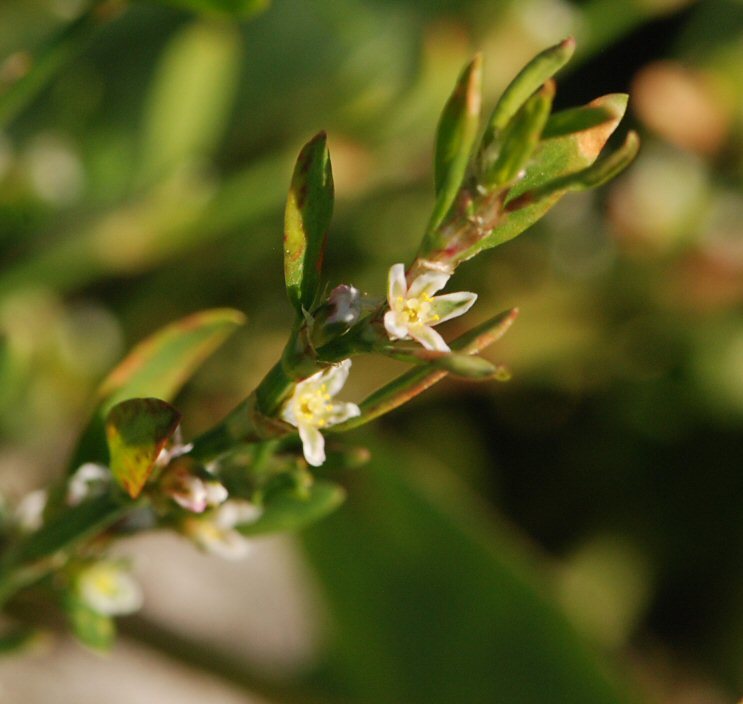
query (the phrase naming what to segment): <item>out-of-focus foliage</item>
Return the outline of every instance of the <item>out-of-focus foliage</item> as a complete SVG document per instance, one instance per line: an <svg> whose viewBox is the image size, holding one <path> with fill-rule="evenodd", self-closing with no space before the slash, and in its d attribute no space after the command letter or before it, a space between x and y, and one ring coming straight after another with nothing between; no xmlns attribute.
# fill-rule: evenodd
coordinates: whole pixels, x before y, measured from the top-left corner
<svg viewBox="0 0 743 704"><path fill-rule="evenodd" d="M617 2L505 1L278 0L242 26L144 2L96 28L85 45L0 132L0 490L13 498L61 473L99 381L132 344L168 322L205 307L228 306L246 310L252 322L197 374L179 400L192 436L239 400L276 359L292 314L281 285L283 210L296 148L321 128L328 129L337 201L326 265L331 284L349 282L382 296L387 265L412 257L431 211L435 122L463 63L482 50L487 105L531 55L573 33L577 38L577 58L559 75L556 108L584 103L597 95L625 91L645 145L632 169L599 193L572 194L530 233L459 268L456 288L480 292L480 314L519 305L521 318L491 357L514 371L511 384L477 388L455 381L379 423L374 462L351 477L325 470L326 479L344 484L350 504L306 535L308 561L315 566L329 621L327 642L308 690L366 701L444 701L456 681L474 702L482 691L510 702L612 700L582 645L565 652L553 625L568 617L603 660L660 701L730 702L743 688L743 538L739 527L743 445L743 87L743 11L736 0ZM63 25L80 9L75 2L6 0L0 8L0 55L16 58L0 66L0 84ZM359 360L349 393L361 398L398 368ZM49 532L45 551L53 552L66 536ZM554 667L555 679L521 668Z"/></svg>

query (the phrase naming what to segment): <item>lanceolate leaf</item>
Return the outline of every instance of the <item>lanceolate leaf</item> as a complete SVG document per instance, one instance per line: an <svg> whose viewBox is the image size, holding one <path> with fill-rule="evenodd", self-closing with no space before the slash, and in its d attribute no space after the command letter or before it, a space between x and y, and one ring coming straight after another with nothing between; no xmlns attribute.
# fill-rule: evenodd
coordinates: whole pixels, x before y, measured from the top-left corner
<svg viewBox="0 0 743 704"><path fill-rule="evenodd" d="M180 413L166 402L152 398L137 398L122 402L112 408L106 420L106 435L109 449L110 467L115 480L133 498L138 497L154 468L156 459L167 442L175 431L181 418Z"/></svg>
<svg viewBox="0 0 743 704"><path fill-rule="evenodd" d="M542 141L535 150L525 169L525 176L507 193L507 211L492 232L457 255L457 264L467 260L485 250L499 245L515 237L537 221L567 192L568 188L550 190L549 196L535 200L531 198L518 200L524 193L534 191L558 179L585 169L594 163L623 116L627 106L627 95L611 94L592 101L587 107L599 109L611 113L612 118L581 131ZM515 202L518 206L508 204Z"/></svg>
<svg viewBox="0 0 743 704"><path fill-rule="evenodd" d="M305 493L300 493L294 488L286 488L269 497L263 513L257 521L237 528L243 535L255 535L299 530L323 518L342 504L345 499L346 494L342 487L331 482L319 480L313 483Z"/></svg>
<svg viewBox="0 0 743 704"><path fill-rule="evenodd" d="M151 396L171 400L200 364L240 326L245 323L245 317L241 312L231 309L213 309L191 315L165 327L135 347L130 353L109 375L102 384L99 391L104 413L121 400L141 396Z"/></svg>
<svg viewBox="0 0 743 704"><path fill-rule="evenodd" d="M328 433L342 432L365 424L403 405L447 376L448 371L443 369L432 370L426 367L419 367L410 370L379 389L360 404L361 415L329 428ZM450 344L454 352L473 355L481 351L501 338L508 330L518 315L518 309L513 309L499 314L459 337ZM494 379L505 378L502 368L495 367Z"/></svg>
<svg viewBox="0 0 743 704"><path fill-rule="evenodd" d="M433 230L442 220L454 201L465 175L479 127L481 96L482 57L479 53L463 71L442 113L437 131L435 161L435 189L437 198L428 229Z"/></svg>
<svg viewBox="0 0 743 704"><path fill-rule="evenodd" d="M540 137L550 112L555 92L554 82L548 81L540 90L528 99L511 120L502 134L501 145L493 164L482 164L482 181L487 188L494 188L510 183L519 173L525 165L539 143Z"/></svg>
<svg viewBox="0 0 743 704"><path fill-rule="evenodd" d="M123 361L105 379L98 391L99 408L81 439L70 465L70 471L86 461L107 462L107 452L103 425L106 413L116 404L128 398L141 397L156 397L168 401L172 400L197 367L245 321L244 315L238 311L230 309L213 309L191 315L167 326L137 345Z"/></svg>
<svg viewBox="0 0 743 704"><path fill-rule="evenodd" d="M284 251L284 270L288 296L300 316L304 310L311 310L319 295L324 251L333 208L334 190L331 164L326 142L326 134L322 131L306 144L300 152L294 171L285 210Z"/></svg>
<svg viewBox="0 0 743 704"><path fill-rule="evenodd" d="M575 40L571 36L560 43L543 51L528 63L507 87L498 102L489 120L481 145L481 151L488 150L494 141L529 97L570 60L575 49Z"/></svg>

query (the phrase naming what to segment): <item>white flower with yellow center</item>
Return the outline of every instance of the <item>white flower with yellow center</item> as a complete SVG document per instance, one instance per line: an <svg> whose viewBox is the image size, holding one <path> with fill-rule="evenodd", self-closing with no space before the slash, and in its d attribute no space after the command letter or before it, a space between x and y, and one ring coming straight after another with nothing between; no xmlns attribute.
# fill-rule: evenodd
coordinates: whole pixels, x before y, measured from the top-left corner
<svg viewBox="0 0 743 704"><path fill-rule="evenodd" d="M414 339L429 350L447 352L451 350L439 333L432 329L437 325L467 312L477 299L477 294L469 292L459 292L436 296L432 295L444 287L450 277L446 273L436 272L426 272L416 277L408 287L406 280L404 264L394 264L390 269L388 280L388 303L390 310L384 315L384 326L391 340Z"/></svg>
<svg viewBox="0 0 743 704"><path fill-rule="evenodd" d="M90 608L98 613L111 616L129 614L135 612L141 607L143 600L142 592L139 585L121 563L103 560L92 564L86 567L77 575L76 584L77 593L82 601Z"/></svg>
<svg viewBox="0 0 743 704"><path fill-rule="evenodd" d="M302 441L304 457L311 466L321 466L325 460L324 438L319 430L360 415L360 408L355 403L336 402L332 399L343 387L348 377L351 366L351 360L345 360L339 364L328 368L298 383L291 398L282 406L281 419L298 428L299 434Z"/></svg>

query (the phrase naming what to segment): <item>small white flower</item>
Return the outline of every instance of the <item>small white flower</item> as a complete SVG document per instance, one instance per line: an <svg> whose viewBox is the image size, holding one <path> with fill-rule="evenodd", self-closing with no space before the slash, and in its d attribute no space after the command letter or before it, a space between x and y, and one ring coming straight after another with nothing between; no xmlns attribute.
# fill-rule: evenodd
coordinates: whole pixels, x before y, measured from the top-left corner
<svg viewBox="0 0 743 704"><path fill-rule="evenodd" d="M423 273L416 277L408 288L403 264L395 264L390 268L388 280L388 302L390 310L384 315L384 326L391 340L415 339L428 350L449 352L450 349L440 334L433 330L433 326L466 313L476 300L478 295L468 292L459 292L436 296L432 296L445 286L450 277L447 273L432 271Z"/></svg>
<svg viewBox="0 0 743 704"><path fill-rule="evenodd" d="M339 364L328 368L298 383L291 398L285 403L281 411L281 419L298 428L299 434L302 441L304 457L311 466L321 466L325 460L324 439L319 429L331 426L360 415L360 409L355 403L333 402L333 398L341 389L347 380L351 366L351 360L345 360Z"/></svg>
<svg viewBox="0 0 743 704"><path fill-rule="evenodd" d="M139 585L121 563L109 561L100 561L87 566L77 575L76 584L77 593L83 602L93 610L101 614L113 616L133 613L139 609L143 602L143 595Z"/></svg>
<svg viewBox="0 0 743 704"><path fill-rule="evenodd" d="M14 513L15 523L22 532L32 532L38 530L43 524L43 515L48 499L48 494L46 490L42 489L38 489L30 492L23 497L16 506Z"/></svg>
<svg viewBox="0 0 743 704"><path fill-rule="evenodd" d="M238 532L234 527L254 522L261 516L261 509L248 501L235 499L226 502L213 512L203 516L186 518L182 525L183 532L204 550L228 559L234 560L242 557L248 552L250 545L248 539Z"/></svg>
<svg viewBox="0 0 743 704"><path fill-rule="evenodd" d="M187 467L177 466L171 469L163 480L163 491L180 506L185 509L197 513L202 513L209 507L217 506L225 501L228 497L228 492L222 484L215 480L206 481L188 471Z"/></svg>
<svg viewBox="0 0 743 704"><path fill-rule="evenodd" d="M109 485L111 478L110 470L106 466L94 463L85 463L78 468L69 480L67 490L66 501L68 505L74 506L79 504L89 497L100 494Z"/></svg>

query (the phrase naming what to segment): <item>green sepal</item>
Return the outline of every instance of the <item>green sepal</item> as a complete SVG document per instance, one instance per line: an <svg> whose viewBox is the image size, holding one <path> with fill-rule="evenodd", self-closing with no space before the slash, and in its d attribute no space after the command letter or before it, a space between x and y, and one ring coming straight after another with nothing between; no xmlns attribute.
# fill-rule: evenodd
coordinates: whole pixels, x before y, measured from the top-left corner
<svg viewBox="0 0 743 704"><path fill-rule="evenodd" d="M332 171L325 132L320 132L303 147L298 157L293 174L285 210L284 235L284 270L287 293L299 316L313 308L321 292L321 282L322 266L328 231L332 215L334 199L334 189Z"/></svg>
<svg viewBox="0 0 743 704"><path fill-rule="evenodd" d="M525 166L538 144L544 127L549 116L555 92L555 83L550 80L538 91L528 99L513 117L505 128L499 141L500 149L492 164L482 163L481 183L489 190L508 184L514 180Z"/></svg>
<svg viewBox="0 0 743 704"><path fill-rule="evenodd" d="M317 480L307 487L285 486L267 496L264 511L255 522L236 527L241 534L250 536L271 533L297 531L323 518L341 505L345 499L346 493L342 487L329 481Z"/></svg>
<svg viewBox="0 0 743 704"><path fill-rule="evenodd" d="M436 202L428 227L428 232L434 230L444 217L454 202L465 176L474 144L477 136L480 121L482 56L478 53L462 72L451 95L444 108L437 128L435 158L435 184Z"/></svg>
<svg viewBox="0 0 743 704"><path fill-rule="evenodd" d="M503 92L490 117L481 143L480 152L485 152L498 137L502 131L530 96L536 91L570 60L575 50L575 38L569 37L558 44L548 48L537 55L524 67Z"/></svg>
<svg viewBox="0 0 743 704"><path fill-rule="evenodd" d="M160 452L176 430L182 415L169 404L161 400L152 398L129 399L114 406L109 413L106 420L106 434L109 450L111 472L117 483L134 499L138 497L152 472Z"/></svg>
<svg viewBox="0 0 743 704"><path fill-rule="evenodd" d="M77 640L84 645L94 650L105 652L109 651L114 643L116 635L116 626L113 618L94 610L72 592L65 596L64 603L64 608L71 631Z"/></svg>

